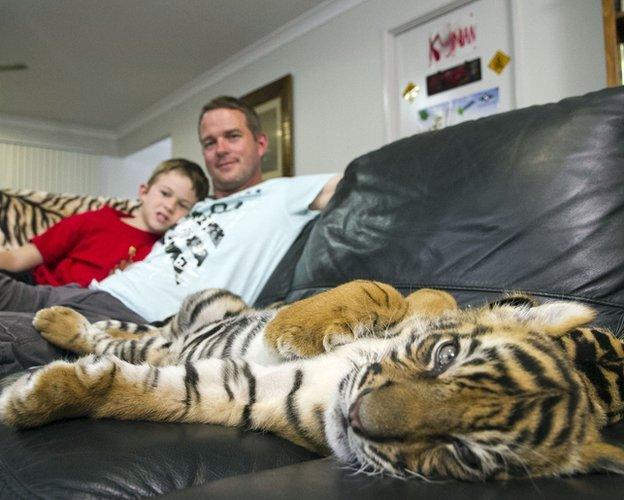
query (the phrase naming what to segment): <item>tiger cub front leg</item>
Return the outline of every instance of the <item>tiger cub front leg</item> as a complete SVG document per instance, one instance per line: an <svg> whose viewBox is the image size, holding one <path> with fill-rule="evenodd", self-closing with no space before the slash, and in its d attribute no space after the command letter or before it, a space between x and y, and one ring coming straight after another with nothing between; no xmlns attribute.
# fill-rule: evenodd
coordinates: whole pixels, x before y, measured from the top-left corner
<svg viewBox="0 0 624 500"><path fill-rule="evenodd" d="M134 340L139 339L146 335L150 335L163 334L163 328L156 327L148 324L138 324L114 320L102 320L92 324L93 329L104 332L109 336L116 339Z"/></svg>
<svg viewBox="0 0 624 500"><path fill-rule="evenodd" d="M0 396L0 420L7 425L22 428L34 427L56 420L86 416L97 418L109 417L132 420L183 421L188 414L190 406L197 403L198 391L196 386L189 395L187 379L184 372L187 368L180 366L158 368L147 365L132 365L113 356L91 356L81 358L75 362L56 361L23 376L4 390Z"/></svg>
<svg viewBox="0 0 624 500"><path fill-rule="evenodd" d="M193 422L259 429L273 431L302 445L317 450L324 449L322 429L315 430L304 439L294 430L283 404L297 380L297 371L285 365L272 369L233 359L205 359L197 362L158 368L146 364L132 365L112 356L86 356L75 362L56 361L23 376L4 390L0 396L0 421L12 427L27 428L39 426L52 421L83 416L94 418L108 418L170 422ZM301 409L298 417L318 423L317 414L318 404Z"/></svg>
<svg viewBox="0 0 624 500"><path fill-rule="evenodd" d="M54 306L49 308L43 309L37 312L33 321L33 325L40 333L43 338L49 342L59 347L81 354L86 354L94 351L94 345L92 337L88 333L91 326L90 322L81 314L69 308L61 306Z"/></svg>
<svg viewBox="0 0 624 500"><path fill-rule="evenodd" d="M375 281L355 280L282 308L268 325L265 331L265 339L269 346L287 358L303 358L312 357L330 350L336 346L347 343L358 337L385 335L406 316L410 306L407 300L392 286Z"/></svg>
<svg viewBox="0 0 624 500"><path fill-rule="evenodd" d="M72 309L60 306L55 306L40 310L35 316L33 323L34 327L39 330L43 338L57 346L81 354L113 354L121 359L134 363L148 362L155 365L169 364L174 356L170 347L172 342L161 336L158 328L140 325L129 324L113 321L104 321L92 324L81 314Z"/></svg>
<svg viewBox="0 0 624 500"><path fill-rule="evenodd" d="M33 427L64 418L85 416L98 406L97 400L110 386L117 368L111 358L85 357L74 363L63 361L55 361L21 377L3 391L0 397L0 420L7 425L22 428Z"/></svg>

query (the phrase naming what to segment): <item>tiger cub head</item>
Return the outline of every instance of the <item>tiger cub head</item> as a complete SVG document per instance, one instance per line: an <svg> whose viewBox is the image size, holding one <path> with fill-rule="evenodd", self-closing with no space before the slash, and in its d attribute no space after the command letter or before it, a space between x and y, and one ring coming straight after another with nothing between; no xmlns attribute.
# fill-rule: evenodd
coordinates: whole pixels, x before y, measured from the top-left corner
<svg viewBox="0 0 624 500"><path fill-rule="evenodd" d="M337 397L327 413L327 435L331 447L341 460L357 464L363 470L405 477L450 478L469 480L504 479L509 477L560 475L606 470L624 473L624 451L603 441L599 431L605 422L605 413L593 400L592 392L555 338L591 321L594 316L593 310L579 303L560 301L537 306L529 297L513 296L481 309L449 311L436 318L416 316L408 320L401 334L376 362L354 369L340 384Z"/></svg>

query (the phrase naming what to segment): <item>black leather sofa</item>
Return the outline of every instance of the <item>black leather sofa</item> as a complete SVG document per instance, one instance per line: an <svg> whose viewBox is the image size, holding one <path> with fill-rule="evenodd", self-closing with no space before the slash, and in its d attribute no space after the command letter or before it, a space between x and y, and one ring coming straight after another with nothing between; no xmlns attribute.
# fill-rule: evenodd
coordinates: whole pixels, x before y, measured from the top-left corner
<svg viewBox="0 0 624 500"><path fill-rule="evenodd" d="M451 290L463 305L479 304L509 290L525 290L543 298L569 298L589 303L601 311L597 321L624 335L624 90L619 88L503 114L398 141L357 159L350 165L331 205L295 244L269 282L258 302L267 304L279 298L296 299L355 278L373 278L391 283L405 293L422 286ZM411 496L493 498L524 498L531 495L555 498L623 498L624 476L599 475L472 484L456 482L432 483L355 475L328 458L321 458L275 436L213 426L81 419L56 423L36 430L16 431L0 426L0 494L3 498L138 497L167 494L170 498L401 498ZM624 424L607 429L609 439L624 444Z"/></svg>

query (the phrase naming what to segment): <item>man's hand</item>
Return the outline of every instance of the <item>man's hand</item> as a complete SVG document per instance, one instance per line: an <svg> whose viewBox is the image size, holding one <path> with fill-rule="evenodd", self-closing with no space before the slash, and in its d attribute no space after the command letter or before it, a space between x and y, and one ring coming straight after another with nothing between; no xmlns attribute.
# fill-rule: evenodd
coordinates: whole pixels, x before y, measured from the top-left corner
<svg viewBox="0 0 624 500"><path fill-rule="evenodd" d="M337 174L329 179L329 180L309 206L310 210L322 210L327 204L332 197L335 191L336 187L338 183L342 178L343 174Z"/></svg>
<svg viewBox="0 0 624 500"><path fill-rule="evenodd" d="M136 249L134 246L130 246L128 250L128 258L120 261L114 268L109 271L109 276L113 274L117 270L123 271L125 269L134 262L133 260L136 254Z"/></svg>

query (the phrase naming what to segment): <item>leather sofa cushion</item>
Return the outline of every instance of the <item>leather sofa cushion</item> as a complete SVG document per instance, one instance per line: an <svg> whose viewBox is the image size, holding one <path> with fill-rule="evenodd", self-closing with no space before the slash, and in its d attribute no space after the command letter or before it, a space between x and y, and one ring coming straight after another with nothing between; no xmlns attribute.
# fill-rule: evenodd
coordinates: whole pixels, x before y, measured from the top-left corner
<svg viewBox="0 0 624 500"><path fill-rule="evenodd" d="M0 425L0 498L134 498L158 495L239 474L248 474L316 458L317 455L273 435L203 424L184 424L76 419L53 423L40 428L18 431Z"/></svg>
<svg viewBox="0 0 624 500"><path fill-rule="evenodd" d="M587 499L606 500L621 500L624 487L624 477L613 474L596 474L559 478L538 478L476 483L457 481L435 481L429 482L416 479L405 481L388 477L370 477L363 474L354 474L352 470L338 464L331 458L294 464L282 468L261 471L257 473L230 477L168 495L167 500L218 499L232 499L261 498L265 500L294 498L299 499L347 500L414 499L426 498L514 500L536 498L554 500ZM606 438L621 443L624 425L619 424L606 430Z"/></svg>
<svg viewBox="0 0 624 500"><path fill-rule="evenodd" d="M497 115L434 132L415 135L358 158L350 164L332 202L313 229L297 265L288 302L356 278L370 278L388 282L406 293L421 286L448 289L464 304L474 304L498 297L503 291L522 290L543 297L583 300L601 311L599 322L622 333L624 312L624 89L617 88Z"/></svg>

